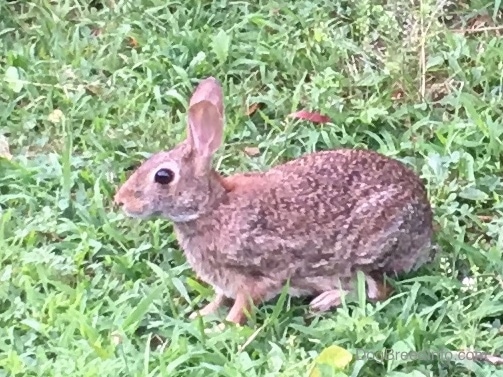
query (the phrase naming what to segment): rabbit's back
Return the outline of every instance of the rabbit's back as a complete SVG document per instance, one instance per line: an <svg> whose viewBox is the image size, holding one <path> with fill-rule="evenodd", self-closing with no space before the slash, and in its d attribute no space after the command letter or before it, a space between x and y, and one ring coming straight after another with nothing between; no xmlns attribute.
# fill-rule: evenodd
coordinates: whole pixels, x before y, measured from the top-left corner
<svg viewBox="0 0 503 377"><path fill-rule="evenodd" d="M422 182L414 173L399 162L376 153L363 150L338 150L310 154L262 173L244 174L225 178L225 184L232 188L208 215L191 224L176 224L182 244L192 265L217 286L230 285L234 277L284 281L289 278L294 289L307 292L333 286L335 278L349 278L358 268L368 273L391 273L411 270L430 245L432 221L431 211Z"/></svg>

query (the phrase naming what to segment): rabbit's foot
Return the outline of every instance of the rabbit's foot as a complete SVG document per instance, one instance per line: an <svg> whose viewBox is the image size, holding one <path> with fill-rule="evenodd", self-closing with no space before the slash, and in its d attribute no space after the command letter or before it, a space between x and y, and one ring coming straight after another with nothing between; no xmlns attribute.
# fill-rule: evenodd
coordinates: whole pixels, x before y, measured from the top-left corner
<svg viewBox="0 0 503 377"><path fill-rule="evenodd" d="M323 292L313 299L310 303L310 308L312 312L324 312L341 305L341 298L342 296L354 291L354 289L346 286L349 290L336 289ZM381 301L386 299L392 291L391 287L385 285L381 281L377 281L369 275L366 276L367 292L367 297L373 301Z"/></svg>
<svg viewBox="0 0 503 377"><path fill-rule="evenodd" d="M311 301L309 305L312 312L322 312L327 311L333 308L341 305L341 297L347 293L347 291L336 289L333 290L325 291L316 297Z"/></svg>
<svg viewBox="0 0 503 377"><path fill-rule="evenodd" d="M235 297L234 302L225 320L236 325L244 325L248 317L246 316L251 312L252 308L267 299L268 296L273 289L269 285L265 285L260 283L250 283L251 287L249 287L245 290L241 290Z"/></svg>
<svg viewBox="0 0 503 377"><path fill-rule="evenodd" d="M238 325L242 325L246 321L247 317L244 313L249 311L251 307L250 302L248 295L239 292L236 296L234 303L229 312L226 318L226 322L231 322Z"/></svg>
<svg viewBox="0 0 503 377"><path fill-rule="evenodd" d="M249 311L251 307L249 297L244 293L237 294L233 305L228 314L226 318L226 322L230 322L235 326L239 327L244 324L247 318L245 312ZM205 333L208 335L222 332L229 327L226 323L220 323L211 328L205 329Z"/></svg>
<svg viewBox="0 0 503 377"><path fill-rule="evenodd" d="M375 301L381 301L387 299L391 294L393 290L391 286L384 285L384 282L378 281L373 278L369 276L366 276L367 288L367 296L370 300Z"/></svg>
<svg viewBox="0 0 503 377"><path fill-rule="evenodd" d="M223 293L217 293L213 299L212 301L211 301L205 306L201 309L190 314L189 319L192 320L196 319L199 316L205 316L213 314L224 304L225 297Z"/></svg>

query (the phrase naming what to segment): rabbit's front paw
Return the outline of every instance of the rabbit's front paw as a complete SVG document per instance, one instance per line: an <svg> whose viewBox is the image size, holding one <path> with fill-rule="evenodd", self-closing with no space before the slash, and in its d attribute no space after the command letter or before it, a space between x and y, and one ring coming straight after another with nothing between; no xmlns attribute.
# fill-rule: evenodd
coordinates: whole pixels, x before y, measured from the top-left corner
<svg viewBox="0 0 503 377"><path fill-rule="evenodd" d="M199 316L205 316L213 314L223 305L225 298L225 296L221 293L217 293L212 301L211 301L205 306L200 310L197 310L190 314L189 319L192 320L196 319Z"/></svg>

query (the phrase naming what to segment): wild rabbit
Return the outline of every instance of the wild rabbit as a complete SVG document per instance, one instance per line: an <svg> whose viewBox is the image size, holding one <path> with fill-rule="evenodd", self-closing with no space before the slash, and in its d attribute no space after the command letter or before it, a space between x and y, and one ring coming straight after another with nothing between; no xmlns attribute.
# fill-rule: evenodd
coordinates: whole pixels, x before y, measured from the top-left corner
<svg viewBox="0 0 503 377"><path fill-rule="evenodd" d="M117 191L114 200L131 217L146 218L155 215L171 220L179 243L188 261L200 279L211 285L216 293L214 299L199 312L202 316L214 313L223 303L225 297L235 299L226 321L242 324L250 307L271 299L280 293L288 281L291 296L316 296L309 305L313 311L321 312L340 305L341 294L354 290L357 270L366 275L367 296L373 300L384 299L383 274L391 275L409 272L427 261L432 247L432 212L424 186L417 175L400 162L368 150L342 149L312 153L262 172L245 173L224 177L212 169L212 157L222 143L224 123L223 91L218 80L210 77L201 81L190 99L186 140L170 150L156 153L143 163Z"/></svg>

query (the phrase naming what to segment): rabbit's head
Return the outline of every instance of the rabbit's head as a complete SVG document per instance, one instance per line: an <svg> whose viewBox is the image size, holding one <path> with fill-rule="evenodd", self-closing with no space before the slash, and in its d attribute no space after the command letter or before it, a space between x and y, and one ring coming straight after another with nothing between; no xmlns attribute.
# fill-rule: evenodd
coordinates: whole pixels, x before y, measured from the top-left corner
<svg viewBox="0 0 503 377"><path fill-rule="evenodd" d="M197 218L208 209L215 198L215 190L219 189L211 167L212 157L222 143L224 120L223 93L219 82L214 77L209 77L200 82L193 94L189 103L187 129L187 136L185 140L173 149L156 153L140 165L137 169L119 189L114 197L114 201L123 208L124 212L130 216L144 218L155 216L160 216L168 218L175 222L183 222L192 220Z"/></svg>

